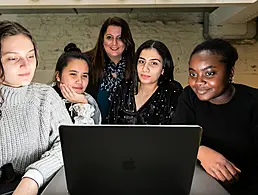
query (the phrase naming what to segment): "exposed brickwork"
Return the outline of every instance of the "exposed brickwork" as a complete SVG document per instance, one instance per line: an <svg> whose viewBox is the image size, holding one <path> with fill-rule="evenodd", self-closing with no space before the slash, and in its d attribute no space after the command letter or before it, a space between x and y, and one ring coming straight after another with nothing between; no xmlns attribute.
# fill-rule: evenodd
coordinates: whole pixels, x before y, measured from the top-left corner
<svg viewBox="0 0 258 195"><path fill-rule="evenodd" d="M0 16L0 20L9 18L18 21L29 29L32 33L37 41L40 55L40 63L35 77L35 81L47 83L51 80L56 61L66 44L70 42L74 42L84 51L91 49L95 45L102 22L110 16L119 16L125 19L129 24L137 47L144 41L148 39L156 39L164 42L170 50L174 59L175 67L175 76L183 85L187 84L188 59L191 52L194 47L203 40L202 33L202 17L201 13L178 13L154 12L130 13L107 13L71 14L32 14L4 15ZM251 45L236 45L240 58L236 67L236 72L235 81L258 87L258 43Z"/></svg>

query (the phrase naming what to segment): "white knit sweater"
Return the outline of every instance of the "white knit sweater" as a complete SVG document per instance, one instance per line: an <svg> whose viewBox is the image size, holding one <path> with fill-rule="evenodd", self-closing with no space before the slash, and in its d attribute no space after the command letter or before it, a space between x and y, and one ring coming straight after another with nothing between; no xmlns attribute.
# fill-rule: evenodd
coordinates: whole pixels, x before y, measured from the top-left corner
<svg viewBox="0 0 258 195"><path fill-rule="evenodd" d="M2 116L0 119L0 167L7 163L12 163L15 171L28 177L34 179L38 184L40 188L63 164L58 128L60 124L71 124L72 122L63 102L53 88L44 84L38 84L34 83L24 87L16 88L5 86L0 84L0 90L5 102L0 108L2 112Z"/></svg>

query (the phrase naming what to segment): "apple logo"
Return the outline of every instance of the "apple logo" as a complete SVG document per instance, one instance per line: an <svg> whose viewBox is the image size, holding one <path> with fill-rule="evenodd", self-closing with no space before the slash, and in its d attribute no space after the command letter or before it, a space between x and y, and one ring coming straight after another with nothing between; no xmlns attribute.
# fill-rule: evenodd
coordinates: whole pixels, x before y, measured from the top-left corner
<svg viewBox="0 0 258 195"><path fill-rule="evenodd" d="M122 166L124 170L127 170L132 171L136 168L135 163L135 162L131 157L129 160L122 162Z"/></svg>

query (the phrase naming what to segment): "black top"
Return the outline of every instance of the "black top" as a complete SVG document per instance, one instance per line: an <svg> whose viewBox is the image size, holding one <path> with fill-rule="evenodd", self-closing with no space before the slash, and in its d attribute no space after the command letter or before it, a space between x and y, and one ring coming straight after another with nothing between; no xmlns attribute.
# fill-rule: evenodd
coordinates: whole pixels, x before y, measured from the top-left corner
<svg viewBox="0 0 258 195"><path fill-rule="evenodd" d="M110 107L108 119L107 119L109 124L170 124L172 120L171 119L177 105L178 98L182 91L182 86L177 82L172 82L165 84L160 85L150 98L147 101L137 112L136 107L134 95L134 86L132 81L124 81L115 93Z"/></svg>
<svg viewBox="0 0 258 195"><path fill-rule="evenodd" d="M193 91L189 86L185 88L179 99L173 122L181 124L197 124L203 127L203 134L201 144L211 148L225 156L229 160L235 164L241 170L240 179L234 186L231 186L231 190L227 189L233 194L258 194L258 90L244 85L237 84L233 84L236 90L234 96L228 103L220 105L216 105L206 101L200 101ZM246 189L249 185L249 190Z"/></svg>

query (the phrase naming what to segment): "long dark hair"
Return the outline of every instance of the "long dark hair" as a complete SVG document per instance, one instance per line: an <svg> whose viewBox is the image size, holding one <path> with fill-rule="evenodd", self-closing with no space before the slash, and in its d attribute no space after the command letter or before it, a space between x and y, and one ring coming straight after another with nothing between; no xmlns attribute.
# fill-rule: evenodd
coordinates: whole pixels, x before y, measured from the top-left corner
<svg viewBox="0 0 258 195"><path fill-rule="evenodd" d="M140 45L136 52L135 57L135 62L136 66L135 67L137 71L137 68L137 64L139 59L140 53L141 55L142 50L149 49L156 49L163 61L162 67L163 65L164 73L159 77L158 81L158 85L162 84L163 83L175 82L177 83L174 79L174 65L173 60L171 54L169 50L164 43L161 42L156 40L148 40L146 41ZM138 91L138 82L139 80L138 75L138 74L136 70L135 73L135 91L137 95Z"/></svg>
<svg viewBox="0 0 258 195"><path fill-rule="evenodd" d="M86 53L87 56L89 56L92 63L93 68L92 69L91 79L94 84L99 82L97 81L103 77L104 67L104 59L108 57L103 47L104 37L105 34L107 30L108 26L118 26L122 28L121 37L122 42L125 44L125 49L122 54L125 59L126 66L125 71L125 79L128 79L133 77L134 66L133 62L135 49L135 44L132 37L130 29L128 24L124 19L117 17L109 17L103 24L99 33L99 36L96 44L94 48Z"/></svg>
<svg viewBox="0 0 258 195"><path fill-rule="evenodd" d="M29 38L31 40L34 47L34 49L36 57L36 65L38 65L38 52L37 48L36 43L30 32L24 27L20 24L16 22L5 20L0 22L0 59L2 56L2 41L6 38L11 36L20 35L20 34L25 36ZM3 65L1 59L0 62L0 84L5 80L4 75L4 70ZM4 100L0 90L0 108L2 104L3 104Z"/></svg>

